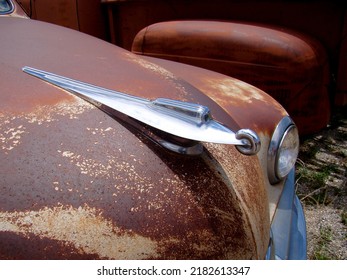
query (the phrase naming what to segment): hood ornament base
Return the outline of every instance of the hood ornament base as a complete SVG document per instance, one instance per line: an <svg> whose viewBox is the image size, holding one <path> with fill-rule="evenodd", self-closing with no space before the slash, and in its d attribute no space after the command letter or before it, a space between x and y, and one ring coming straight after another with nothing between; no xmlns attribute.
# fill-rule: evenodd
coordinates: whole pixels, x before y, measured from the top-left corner
<svg viewBox="0 0 347 280"><path fill-rule="evenodd" d="M163 98L151 100L96 86L44 71L26 66L22 69L24 72L48 82L84 99L88 101L109 114L108 108L121 113L161 132L166 133L181 140L172 142L164 136L159 139L154 139L157 143L170 150L183 154L201 154L203 149L201 142L208 142L222 144L229 144L236 145L239 151L246 155L254 155L260 150L260 140L256 133L250 130L240 130L237 134L222 124L213 119L208 107L198 104ZM189 145L181 144L189 141Z"/></svg>

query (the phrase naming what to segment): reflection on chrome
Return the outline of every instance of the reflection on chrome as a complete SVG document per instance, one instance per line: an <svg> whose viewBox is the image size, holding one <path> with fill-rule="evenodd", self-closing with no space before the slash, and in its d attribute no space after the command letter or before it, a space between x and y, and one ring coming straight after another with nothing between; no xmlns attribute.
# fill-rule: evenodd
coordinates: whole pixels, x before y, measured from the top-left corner
<svg viewBox="0 0 347 280"><path fill-rule="evenodd" d="M275 184L286 177L295 164L297 158L299 147L299 137L297 129L294 123L290 117L286 116L279 122L272 136L268 151L268 174L269 180L271 184Z"/></svg>

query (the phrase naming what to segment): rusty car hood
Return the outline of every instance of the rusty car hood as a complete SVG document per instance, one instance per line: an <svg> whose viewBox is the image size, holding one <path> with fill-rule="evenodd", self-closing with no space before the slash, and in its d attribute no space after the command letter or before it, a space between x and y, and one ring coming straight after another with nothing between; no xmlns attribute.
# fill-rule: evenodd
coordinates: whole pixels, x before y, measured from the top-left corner
<svg viewBox="0 0 347 280"><path fill-rule="evenodd" d="M217 82L227 78L202 69L200 75L210 79L200 80L187 70L180 72L178 65L143 59L110 44L78 32L52 25L27 19L0 17L1 78L0 131L0 258L48 258L158 259L210 258L263 258L268 244L269 226L268 192L259 157L248 157L237 152L233 146L206 144L204 154L199 157L183 157L167 152L140 134L78 97L22 72L22 66L29 66L100 86L147 98L165 97L202 103L211 107L214 117L232 128L238 128L249 122L252 129L257 129L264 139L268 138L276 122L286 113L270 97L261 97L261 92L254 89L253 96L241 98L235 93L229 94L230 102L226 103L218 93L227 92L226 87L240 88L231 79L225 80L216 90ZM253 100L257 106L268 104L277 108L271 116L264 110L259 122L251 121L252 117L245 113L243 107L252 106ZM201 92L211 92L210 98ZM179 77L188 77L188 82Z"/></svg>

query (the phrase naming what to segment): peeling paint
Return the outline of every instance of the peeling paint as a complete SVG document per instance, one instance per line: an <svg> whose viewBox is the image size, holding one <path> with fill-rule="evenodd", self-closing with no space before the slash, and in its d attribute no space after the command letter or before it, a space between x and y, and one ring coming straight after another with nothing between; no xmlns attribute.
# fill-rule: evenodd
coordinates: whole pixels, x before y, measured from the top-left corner
<svg viewBox="0 0 347 280"><path fill-rule="evenodd" d="M78 98L76 98L74 103L69 103L63 102L59 103L54 106L37 106L33 112L26 114L8 115L4 113L0 113L0 144L1 150L7 153L17 147L22 143L22 138L25 134L29 134L31 132L27 129L28 124L44 125L42 124L48 125L53 122L59 121L59 117L67 117L70 119L78 119L78 116L91 109L95 109L94 106Z"/></svg>
<svg viewBox="0 0 347 280"><path fill-rule="evenodd" d="M158 74L163 77L164 77L167 79L176 79L176 78L171 72L164 68L156 64L152 63L149 62L130 53L127 53L126 55L130 60L135 62L142 67L153 72Z"/></svg>
<svg viewBox="0 0 347 280"><path fill-rule="evenodd" d="M75 164L80 170L82 175L83 174L87 174L92 177L102 176L106 176L107 177L109 173L109 170L113 167L109 164L105 165L92 159L89 159L82 155L69 151L62 151L58 150L57 152L63 156L61 157L69 158L71 163Z"/></svg>
<svg viewBox="0 0 347 280"><path fill-rule="evenodd" d="M131 61L142 67L143 69L148 70L156 75L156 79L157 78L164 80L170 85L172 86L171 91L175 92L175 98L183 101L187 101L187 96L192 94L186 89L192 90L192 86L182 80L177 78L177 76L163 67L156 64L143 59L130 53L126 53L125 56ZM162 97L168 94L163 92L159 97Z"/></svg>
<svg viewBox="0 0 347 280"><path fill-rule="evenodd" d="M35 123L41 125L45 123L49 123L58 120L60 116L66 116L70 119L78 119L78 115L80 115L87 111L95 108L93 105L84 101L79 98L75 97L74 102L62 102L57 104L53 106L40 106L36 108L33 112L23 116L22 117L30 123Z"/></svg>
<svg viewBox="0 0 347 280"><path fill-rule="evenodd" d="M22 136L26 131L26 130L25 126L21 125L19 125L15 127L10 127L10 121L6 120L2 122L2 118L0 115L0 138L1 150L5 151L6 152L10 151L19 145L20 145Z"/></svg>
<svg viewBox="0 0 347 280"><path fill-rule="evenodd" d="M68 114L54 122L45 123L47 129L41 129L37 122L30 123L24 119L31 129L22 150L30 154L30 158L21 160L20 172L15 176L22 179L13 181L10 173L5 174L1 186L11 200L3 204L0 229L29 238L33 235L41 239L33 241L33 246L40 244L42 237L66 243L65 253L72 245L82 255L95 255L99 258L198 258L214 257L255 258L249 229L237 198L233 197L232 185L228 191L212 166L207 166L200 158L177 158L156 149L133 135L118 123L103 114L88 111L71 120ZM47 137L44 145L34 139L41 136ZM59 131L59 137L51 137L50 131ZM75 223L79 224L80 220L84 220L82 229L77 229ZM119 244L125 247L112 247L109 243ZM84 204L81 214L77 205ZM93 241L94 235L103 240ZM108 236L111 229L117 234ZM53 206L59 201L63 206ZM92 232L92 236L86 237L88 231ZM141 246L145 247L144 251L138 251ZM29 186L24 185L26 181L31 182ZM98 219L100 212L104 220ZM94 246L89 246L89 242L94 242ZM81 122L87 125L81 127ZM92 215L90 219L85 216Z"/></svg>
<svg viewBox="0 0 347 280"><path fill-rule="evenodd" d="M102 216L97 210L86 205L75 208L71 206L60 206L50 208L46 207L38 211L10 212L0 212L0 227L2 231L17 233L27 236L31 234L38 236L66 242L72 245L82 254L97 254L100 258L119 259L131 259L156 258L157 243L147 238L141 236L129 231L124 231Z"/></svg>
<svg viewBox="0 0 347 280"><path fill-rule="evenodd" d="M211 85L211 88L217 90L217 92L223 92L225 96L219 96L214 98L217 103L222 105L225 101L225 97L231 98L227 101L239 105L240 102L248 103L252 103L254 99L255 100L265 101L265 94L258 89L254 87L239 80L231 78L227 78L223 79L218 79L217 81L212 79L206 82Z"/></svg>

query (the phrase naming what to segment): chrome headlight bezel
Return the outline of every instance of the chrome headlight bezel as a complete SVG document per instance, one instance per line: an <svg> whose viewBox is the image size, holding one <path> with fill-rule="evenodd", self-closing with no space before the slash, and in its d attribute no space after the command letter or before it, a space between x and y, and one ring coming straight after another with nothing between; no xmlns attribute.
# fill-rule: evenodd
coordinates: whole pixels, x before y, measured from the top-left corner
<svg viewBox="0 0 347 280"><path fill-rule="evenodd" d="M294 166L298 155L299 149L299 139L297 127L289 116L286 116L279 122L274 132L269 146L268 155L268 177L271 184L275 184L279 182L287 176L290 171Z"/></svg>

